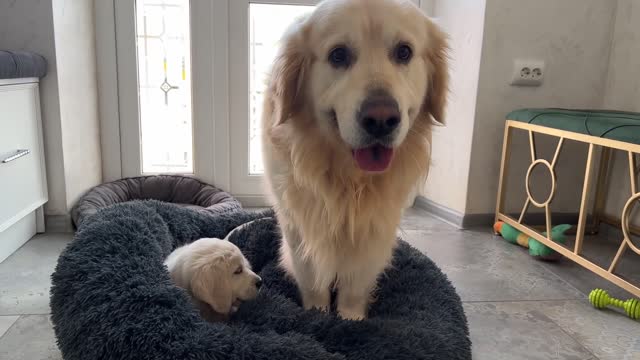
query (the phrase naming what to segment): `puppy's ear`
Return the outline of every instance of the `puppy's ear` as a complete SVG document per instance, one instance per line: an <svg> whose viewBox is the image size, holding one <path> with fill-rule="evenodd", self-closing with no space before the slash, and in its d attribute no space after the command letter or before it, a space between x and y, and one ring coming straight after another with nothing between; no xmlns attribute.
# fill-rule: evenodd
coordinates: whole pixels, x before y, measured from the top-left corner
<svg viewBox="0 0 640 360"><path fill-rule="evenodd" d="M226 269L220 268L214 264L208 264L195 271L191 279L191 291L196 298L207 303L219 314L229 314L231 310L233 300L233 296L229 277L231 276Z"/></svg>
<svg viewBox="0 0 640 360"><path fill-rule="evenodd" d="M430 67L428 77L428 85L426 97L422 107L423 117L429 118L430 115L436 121L442 124L445 124L445 111L449 89L448 48L447 37L431 20L427 19L427 27L429 44L425 55L425 61Z"/></svg>
<svg viewBox="0 0 640 360"><path fill-rule="evenodd" d="M269 86L274 103L276 120L275 118L274 125L279 125L283 123L294 114L300 110L303 105L304 99L304 84L310 61L309 57L306 50L304 41L307 31L305 26L306 18L301 18L289 28L281 40L282 46L274 62L271 72L271 77Z"/></svg>

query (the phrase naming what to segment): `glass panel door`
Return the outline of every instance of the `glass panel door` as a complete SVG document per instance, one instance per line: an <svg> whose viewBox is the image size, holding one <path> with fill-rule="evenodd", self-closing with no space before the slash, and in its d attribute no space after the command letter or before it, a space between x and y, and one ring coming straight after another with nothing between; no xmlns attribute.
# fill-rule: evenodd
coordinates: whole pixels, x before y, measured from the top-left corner
<svg viewBox="0 0 640 360"><path fill-rule="evenodd" d="M191 52L189 0L136 0L138 89L139 93L142 173L172 173L193 174L193 136L191 66Z"/></svg>
<svg viewBox="0 0 640 360"><path fill-rule="evenodd" d="M213 134L198 133L203 129L212 132L214 119L211 104L213 95L211 74L212 40L210 16L202 16L213 12L210 0L114 0L116 35L122 176L126 177L153 174L181 174L198 177L213 183Z"/></svg>
<svg viewBox="0 0 640 360"><path fill-rule="evenodd" d="M264 169L262 158L261 129L261 113L266 77L277 52L281 36L294 19L312 11L319 1L313 0L262 1L234 0L229 2L230 25L229 44L243 44L229 48L230 77L234 80L230 81L230 108L231 160L230 164L231 176L231 187L233 192L244 195L259 203L263 190L262 184Z"/></svg>
<svg viewBox="0 0 640 360"><path fill-rule="evenodd" d="M249 73L250 77L249 92L250 125L249 130L249 167L248 172L250 176L263 175L264 169L262 158L261 129L260 122L261 122L263 95L268 74L277 52L280 39L292 20L312 11L315 6L303 5L290 5L249 3Z"/></svg>
<svg viewBox="0 0 640 360"><path fill-rule="evenodd" d="M122 177L161 173L187 174L214 184L238 197L246 205L265 205L262 182L264 169L261 150L261 115L266 76L274 59L282 34L294 19L313 10L318 0L114 0L117 65L118 122Z"/></svg>

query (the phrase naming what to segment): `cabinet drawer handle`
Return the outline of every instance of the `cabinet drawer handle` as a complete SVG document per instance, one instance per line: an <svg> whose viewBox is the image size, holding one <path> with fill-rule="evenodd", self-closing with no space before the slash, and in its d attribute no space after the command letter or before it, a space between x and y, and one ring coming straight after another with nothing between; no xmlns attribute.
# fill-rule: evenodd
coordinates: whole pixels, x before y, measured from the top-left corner
<svg viewBox="0 0 640 360"><path fill-rule="evenodd" d="M8 163L18 159L29 154L31 150L25 149L21 150L17 150L14 154L9 156L2 160L2 163Z"/></svg>

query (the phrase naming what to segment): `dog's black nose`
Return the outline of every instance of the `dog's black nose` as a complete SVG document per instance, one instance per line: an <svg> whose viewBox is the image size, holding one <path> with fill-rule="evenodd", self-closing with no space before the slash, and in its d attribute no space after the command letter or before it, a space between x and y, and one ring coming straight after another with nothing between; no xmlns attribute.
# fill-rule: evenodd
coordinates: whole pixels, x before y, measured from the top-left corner
<svg viewBox="0 0 640 360"><path fill-rule="evenodd" d="M358 119L361 127L370 135L376 138L380 138L391 134L398 126L401 120L401 116L397 101L387 92L383 90L375 90L370 93L362 104L359 112Z"/></svg>
<svg viewBox="0 0 640 360"><path fill-rule="evenodd" d="M258 278L258 279L255 284L256 288L260 288L262 286L263 282L261 278Z"/></svg>

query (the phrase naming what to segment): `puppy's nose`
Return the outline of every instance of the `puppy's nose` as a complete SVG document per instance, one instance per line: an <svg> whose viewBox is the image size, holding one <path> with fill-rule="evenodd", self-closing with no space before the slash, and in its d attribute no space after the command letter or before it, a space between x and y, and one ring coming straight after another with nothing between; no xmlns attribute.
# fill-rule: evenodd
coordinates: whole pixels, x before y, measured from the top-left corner
<svg viewBox="0 0 640 360"><path fill-rule="evenodd" d="M401 116L397 101L387 92L383 90L375 90L370 93L362 104L358 117L359 124L368 134L376 138L380 138L391 134L398 126L401 120Z"/></svg>
<svg viewBox="0 0 640 360"><path fill-rule="evenodd" d="M258 288L258 289L262 286L263 282L261 278L258 278L255 284L256 288Z"/></svg>

